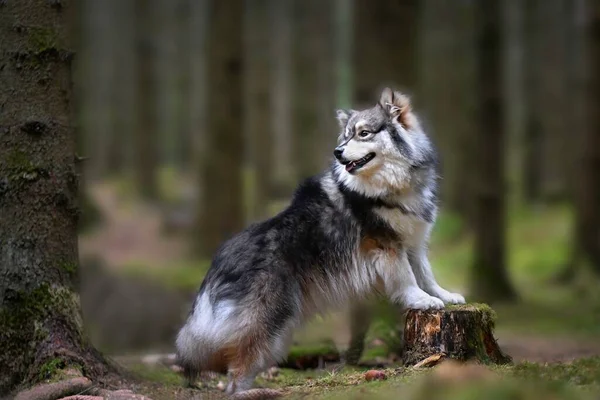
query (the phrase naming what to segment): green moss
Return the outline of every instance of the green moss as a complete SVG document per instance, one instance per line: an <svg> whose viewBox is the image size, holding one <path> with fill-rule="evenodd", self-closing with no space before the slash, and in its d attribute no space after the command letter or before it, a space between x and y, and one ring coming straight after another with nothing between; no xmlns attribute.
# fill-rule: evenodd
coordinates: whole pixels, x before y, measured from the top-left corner
<svg viewBox="0 0 600 400"><path fill-rule="evenodd" d="M59 266L62 270L66 271L69 275L72 275L76 273L78 268L78 264L75 262L61 262Z"/></svg>
<svg viewBox="0 0 600 400"><path fill-rule="evenodd" d="M78 307L78 296L73 292L65 288L43 284L30 291L13 292L6 296L3 305L0 309L0 341L3 345L0 361L0 370L12 371L10 377L11 381L0 378L0 391L9 390L21 383L20 380L28 378L34 381L47 376L59 368L58 362L51 360L45 363L41 371L30 371L35 362L42 362L46 360L37 358L36 353L39 344L47 340L49 332L47 328L49 319L58 315L65 315L65 320L75 324L71 327L74 334L82 331L82 322Z"/></svg>
<svg viewBox="0 0 600 400"><path fill-rule="evenodd" d="M15 297L6 305L0 310L0 326L4 335L21 334L23 329L29 326L33 326L34 333L33 338L39 340L45 336L43 325L44 319L49 316L51 312L57 311L65 315L73 316L81 329L83 323L78 316L78 308L79 300L77 294L68 289L60 287L54 287L47 284L43 284L29 293L23 292L17 293Z"/></svg>
<svg viewBox="0 0 600 400"><path fill-rule="evenodd" d="M42 53L51 49L56 49L58 41L58 37L55 31L49 28L35 27L28 27L27 32L27 42L29 50L33 52L38 54Z"/></svg>
<svg viewBox="0 0 600 400"><path fill-rule="evenodd" d="M36 180L40 175L44 175L45 171L42 167L37 165L32 162L24 151L16 150L11 152L7 158L8 164L8 168L10 172L9 178L13 181L23 180L28 181Z"/></svg>
<svg viewBox="0 0 600 400"><path fill-rule="evenodd" d="M489 305L482 303L469 303L471 304L457 305L449 305L445 307L445 310L450 311L461 311L476 312L480 313L482 317L482 321L484 325L488 325L488 324L492 327L494 327L497 317L496 313Z"/></svg>
<svg viewBox="0 0 600 400"><path fill-rule="evenodd" d="M57 375L57 372L65 367L65 364L63 360L59 358L55 358L49 360L40 367L39 374L39 379L42 380L49 379Z"/></svg>

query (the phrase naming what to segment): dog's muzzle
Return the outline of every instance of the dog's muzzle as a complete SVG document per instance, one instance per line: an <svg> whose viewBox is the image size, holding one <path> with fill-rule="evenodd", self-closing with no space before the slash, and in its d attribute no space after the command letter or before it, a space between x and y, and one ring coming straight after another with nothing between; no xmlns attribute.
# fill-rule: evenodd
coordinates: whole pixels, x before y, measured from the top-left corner
<svg viewBox="0 0 600 400"><path fill-rule="evenodd" d="M344 148L340 146L337 146L333 152L334 155L337 160L342 161L343 157Z"/></svg>

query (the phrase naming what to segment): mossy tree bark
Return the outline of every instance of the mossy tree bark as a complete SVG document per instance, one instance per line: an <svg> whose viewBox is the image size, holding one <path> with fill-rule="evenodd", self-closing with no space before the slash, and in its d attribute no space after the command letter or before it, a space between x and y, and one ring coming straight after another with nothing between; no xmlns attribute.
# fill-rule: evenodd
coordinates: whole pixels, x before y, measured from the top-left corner
<svg viewBox="0 0 600 400"><path fill-rule="evenodd" d="M243 97L242 82L242 35L244 4L243 0L221 1L214 0L209 5L208 60L207 68L208 106L207 112L208 124L208 131L203 144L204 149L201 164L201 179L204 187L199 203L198 237L197 242L199 253L204 256L211 257L222 242L240 230L244 224L242 179L243 147L242 101Z"/></svg>
<svg viewBox="0 0 600 400"><path fill-rule="evenodd" d="M61 367L76 365L88 377L94 378L110 371L100 354L89 344L83 331L79 297L76 290L78 271L77 226L78 212L77 195L78 181L75 166L75 139L72 110L71 64L73 59L69 21L74 17L75 1L50 2L41 0L4 1L0 7L0 109L0 341L2 348L0 355L0 394L4 394L20 384L30 384Z"/></svg>
<svg viewBox="0 0 600 400"><path fill-rule="evenodd" d="M505 196L506 190L504 176L504 150L505 142L504 111L502 101L502 63L501 2L479 2L478 7L480 29L478 42L479 116L479 131L474 135L476 168L470 174L473 180L473 229L475 237L474 262L471 271L471 293L476 299L488 302L514 299L515 293L509 279L505 263Z"/></svg>
<svg viewBox="0 0 600 400"><path fill-rule="evenodd" d="M406 365L414 365L432 356L442 354L446 357L462 361L475 360L485 363L505 364L510 362L511 358L502 352L495 339L493 333L495 318L493 310L484 305L468 305L464 306L455 306L442 310L408 310L404 333L404 341L405 345L403 360Z"/></svg>

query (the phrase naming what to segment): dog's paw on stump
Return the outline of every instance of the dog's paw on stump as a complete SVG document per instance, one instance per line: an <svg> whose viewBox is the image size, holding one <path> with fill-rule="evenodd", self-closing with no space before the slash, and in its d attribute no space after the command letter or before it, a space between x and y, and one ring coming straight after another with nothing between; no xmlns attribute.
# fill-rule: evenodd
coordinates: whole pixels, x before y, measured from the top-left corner
<svg viewBox="0 0 600 400"><path fill-rule="evenodd" d="M495 318L495 313L490 307L484 304L472 304L468 305L450 306L440 310L408 310L404 333L405 350L403 360L405 365L412 366L430 357L441 354L448 358L462 361L475 360L484 363L504 364L509 363L513 360L501 350L493 334Z"/></svg>

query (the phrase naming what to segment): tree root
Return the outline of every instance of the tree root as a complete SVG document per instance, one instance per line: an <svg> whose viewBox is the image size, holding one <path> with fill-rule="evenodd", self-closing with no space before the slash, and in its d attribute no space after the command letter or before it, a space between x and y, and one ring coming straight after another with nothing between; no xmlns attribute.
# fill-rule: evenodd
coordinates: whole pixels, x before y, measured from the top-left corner
<svg viewBox="0 0 600 400"><path fill-rule="evenodd" d="M92 387L92 383L89 379L82 377L78 377L53 383L37 385L27 390L21 391L16 395L15 400L57 400L65 397L82 393Z"/></svg>

